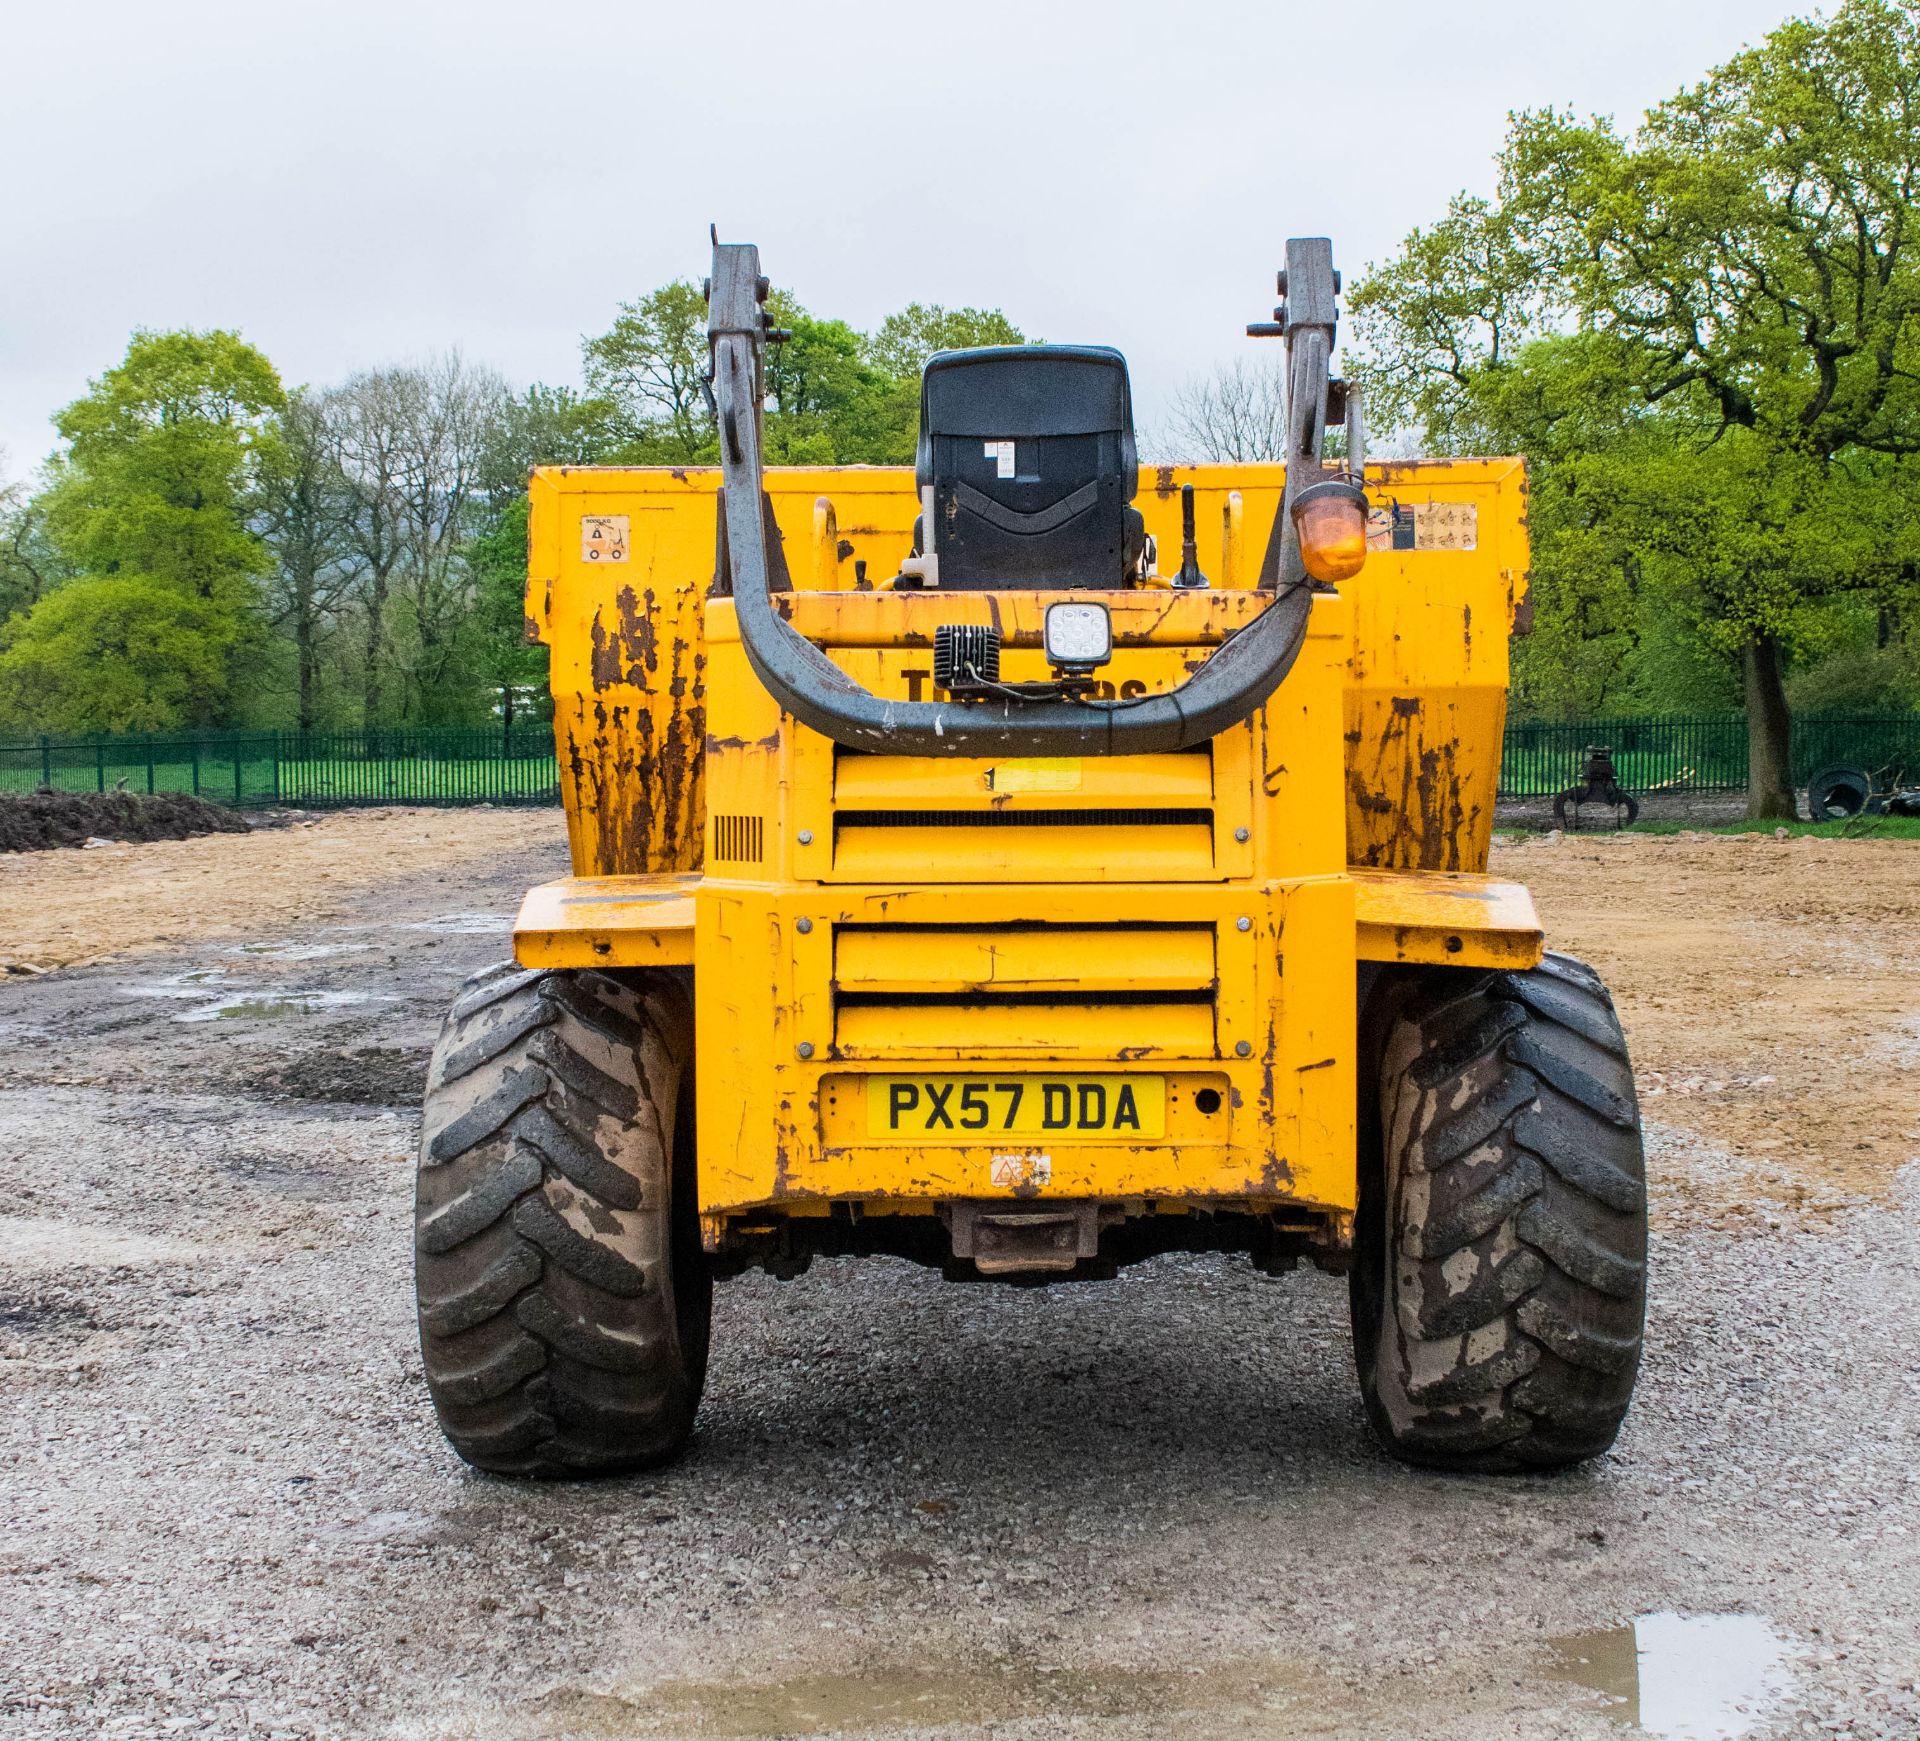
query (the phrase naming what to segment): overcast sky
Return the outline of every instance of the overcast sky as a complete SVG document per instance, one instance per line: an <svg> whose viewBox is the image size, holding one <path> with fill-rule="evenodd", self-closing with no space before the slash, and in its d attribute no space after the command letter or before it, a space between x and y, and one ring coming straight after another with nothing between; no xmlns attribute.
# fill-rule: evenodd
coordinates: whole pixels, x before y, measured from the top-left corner
<svg viewBox="0 0 1920 1741"><path fill-rule="evenodd" d="M1765 0L1368 0L1189 0L1177 5L952 3L687 4L327 2L7 5L0 45L0 434L8 477L29 472L55 441L46 419L121 355L133 327L234 326L269 354L290 386L455 346L520 382L577 380L579 336L606 328L619 300L707 266L706 228L760 244L766 269L813 310L867 326L909 300L998 305L1031 334L1120 345L1131 359L1144 423L1173 384L1245 348L1244 322L1266 317L1286 235L1328 233L1349 276L1466 187L1485 188L1509 109L1550 103L1630 118L1804 6Z"/></svg>

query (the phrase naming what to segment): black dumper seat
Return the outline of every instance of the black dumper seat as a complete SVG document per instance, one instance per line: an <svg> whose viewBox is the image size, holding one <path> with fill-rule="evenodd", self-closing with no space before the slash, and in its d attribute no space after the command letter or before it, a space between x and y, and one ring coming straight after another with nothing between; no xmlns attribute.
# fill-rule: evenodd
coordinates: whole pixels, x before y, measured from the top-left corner
<svg viewBox="0 0 1920 1741"><path fill-rule="evenodd" d="M927 363L923 380L917 472L924 514L932 513L931 547L941 588L1115 588L1123 585L1139 561L1143 539L1141 516L1129 506L1137 490L1138 465L1126 362L1118 350L1094 346L1009 346L938 352ZM928 548L923 524L919 548Z"/></svg>

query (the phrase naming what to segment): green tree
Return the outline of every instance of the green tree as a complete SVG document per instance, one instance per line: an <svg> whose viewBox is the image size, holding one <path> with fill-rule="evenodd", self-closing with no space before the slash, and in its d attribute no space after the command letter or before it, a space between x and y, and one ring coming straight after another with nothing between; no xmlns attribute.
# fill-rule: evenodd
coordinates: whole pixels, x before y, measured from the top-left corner
<svg viewBox="0 0 1920 1741"><path fill-rule="evenodd" d="M0 715L12 729L60 732L155 732L222 723L227 715L234 674L246 637L246 619L224 605L149 576L129 574L81 578L55 590L0 631Z"/></svg>
<svg viewBox="0 0 1920 1741"><path fill-rule="evenodd" d="M348 597L351 581L349 532L354 510L353 493L339 466L325 397L298 390L289 396L279 422L277 441L267 450L260 468L260 519L273 564L266 586L266 607L271 624L292 643L295 686L294 724L302 732L320 724L320 673L328 640Z"/></svg>
<svg viewBox="0 0 1920 1741"><path fill-rule="evenodd" d="M1377 403L1442 446L1472 439L1530 366L1530 339L1567 329L1590 335L1628 395L1616 428L1600 445L1644 462L1643 487L1625 490L1636 513L1612 525L1615 539L1659 556L1670 606L1682 596L1702 639L1739 660L1749 723L1752 815L1792 814L1791 724L1784 679L1796 638L1839 591L1898 587L1913 547L1875 556L1850 529L1887 518L1862 481L1910 492L1903 459L1920 452L1920 264L1913 251L1910 199L1920 179L1920 0L1846 0L1830 19L1793 20L1649 113L1635 134L1547 110L1517 116L1503 151L1495 200L1457 199L1442 223L1417 234L1357 292Z"/></svg>
<svg viewBox="0 0 1920 1741"><path fill-rule="evenodd" d="M52 545L47 532L47 500L44 492L35 494L24 481L0 488L0 626L13 615L31 608L50 590L71 575L63 559Z"/></svg>
<svg viewBox="0 0 1920 1741"><path fill-rule="evenodd" d="M790 336L768 349L766 442L769 464L896 464L909 462L913 454L917 384L896 380L869 361L867 341L846 322L814 318L790 296L776 291L769 303L777 328Z"/></svg>
<svg viewBox="0 0 1920 1741"><path fill-rule="evenodd" d="M277 374L265 357L233 332L141 332L134 334L125 359L55 418L56 426L69 445L49 503L49 531L64 556L81 572L98 575L140 574L234 609L250 609L269 560L253 525L259 465L276 440L275 417L286 401Z"/></svg>
<svg viewBox="0 0 1920 1741"><path fill-rule="evenodd" d="M887 318L873 335L863 335L845 322L814 316L789 293L775 289L768 301L769 316L786 341L767 347L767 460L777 464L900 464L913 460L920 372L933 350L973 345L1026 342L1018 328L998 311L915 304ZM588 404L598 405L615 442L610 456L631 464L715 464L719 445L702 386L708 363L705 302L692 282L680 279L624 305L610 331L582 341Z"/></svg>
<svg viewBox="0 0 1920 1741"><path fill-rule="evenodd" d="M524 499L529 470L535 465L587 465L613 463L627 438L627 427L617 408L607 399L537 383L522 393L504 398L494 407L485 442L480 485L490 509L496 511L511 499Z"/></svg>
<svg viewBox="0 0 1920 1741"><path fill-rule="evenodd" d="M886 317L865 343L867 357L882 373L897 379L918 380L929 357L937 351L1001 345L1018 345L1031 342L1000 310L969 307L949 309L940 305L915 302Z"/></svg>
<svg viewBox="0 0 1920 1741"><path fill-rule="evenodd" d="M139 332L134 334L125 357L55 418L68 450L48 466L49 487L34 504L61 575L7 630L7 650L0 662L0 710L40 729L162 729L176 724L224 725L249 704L261 670L260 583L271 562L256 522L263 471L277 450L277 419L285 397L270 362L232 332Z"/></svg>
<svg viewBox="0 0 1920 1741"><path fill-rule="evenodd" d="M525 609L527 574L528 500L524 492L508 501L469 547L468 560L475 582L475 670L491 699L505 738L521 719L551 717L552 702L548 687L548 649L531 639Z"/></svg>
<svg viewBox="0 0 1920 1741"><path fill-rule="evenodd" d="M582 341L584 372L589 395L610 407L623 443L642 462L694 464L715 450L712 424L701 383L708 366L705 301L698 287L684 278L664 285L635 301L619 305L619 315L607 333Z"/></svg>
<svg viewBox="0 0 1920 1741"><path fill-rule="evenodd" d="M470 718L479 701L468 662L473 598L465 549L483 524L485 487L497 416L509 396L498 376L451 353L416 364L363 372L327 394L324 412L351 503L345 537L362 721L369 730L401 720L447 722Z"/></svg>
<svg viewBox="0 0 1920 1741"><path fill-rule="evenodd" d="M622 453L628 434L609 401L538 384L497 406L486 446L481 478L484 501L481 525L465 553L474 584L473 666L505 736L522 717L543 718L551 715L547 648L529 639L525 607L528 543L527 474L534 465L586 465L605 463Z"/></svg>

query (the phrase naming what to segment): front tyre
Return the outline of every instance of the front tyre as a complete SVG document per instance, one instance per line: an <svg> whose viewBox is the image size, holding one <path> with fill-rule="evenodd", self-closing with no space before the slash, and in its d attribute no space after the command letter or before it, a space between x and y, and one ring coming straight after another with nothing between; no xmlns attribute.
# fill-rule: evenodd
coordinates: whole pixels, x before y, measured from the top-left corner
<svg viewBox="0 0 1920 1741"><path fill-rule="evenodd" d="M1638 1112L1623 1036L1610 997L1593 971L1571 957L1550 954L1529 972L1413 974L1382 986L1369 1038L1377 1065L1378 1109L1362 1106L1362 1180L1350 1298L1358 1370L1369 1419L1381 1442L1406 1460L1449 1470L1512 1471L1569 1466L1610 1447L1628 1407L1641 1351L1646 1275L1645 1173Z"/></svg>
<svg viewBox="0 0 1920 1741"><path fill-rule="evenodd" d="M525 971L508 964L470 979L448 1016L430 1064L417 1177L415 1241L419 1330L427 1383L444 1433L466 1461L491 1473L559 1477L638 1470L671 1460L687 1443L705 1376L712 1282L700 1248L692 1166L690 1000L667 974Z"/></svg>

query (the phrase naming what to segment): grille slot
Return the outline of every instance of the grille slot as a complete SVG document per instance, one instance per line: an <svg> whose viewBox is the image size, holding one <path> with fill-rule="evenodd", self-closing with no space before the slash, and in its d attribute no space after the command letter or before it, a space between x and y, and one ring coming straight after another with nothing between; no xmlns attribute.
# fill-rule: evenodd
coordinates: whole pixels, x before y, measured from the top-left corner
<svg viewBox="0 0 1920 1741"><path fill-rule="evenodd" d="M1164 808L951 810L841 810L835 819L840 828L1024 828L1077 826L1146 827L1202 826L1211 830L1214 815L1210 808Z"/></svg>
<svg viewBox="0 0 1920 1741"><path fill-rule="evenodd" d="M762 861L764 848L764 820L758 815L734 814L716 814L713 820L713 857L719 861L742 863L758 863Z"/></svg>
<svg viewBox="0 0 1920 1741"><path fill-rule="evenodd" d="M1184 882L1219 879L1215 836L1230 832L1241 811L1215 799L1212 747L1201 750L1134 757L936 758L843 755L836 762L831 866L826 879L839 882L1019 883Z"/></svg>
<svg viewBox="0 0 1920 1741"><path fill-rule="evenodd" d="M921 1007L973 1008L990 1004L1001 1007L1053 1007L1062 1001L1059 990L1004 990L988 985L965 991L900 991L884 993L840 991L835 1002L838 1008ZM1215 992L1210 988L1153 990L1109 989L1100 992L1097 999L1102 1005L1154 1006L1168 1004L1191 1004L1211 1007L1216 1001Z"/></svg>
<svg viewBox="0 0 1920 1741"><path fill-rule="evenodd" d="M1216 1055L1217 978L1214 930L1208 925L1122 922L1108 925L852 926L835 928L835 1045L846 1058L993 1056L1210 1058Z"/></svg>

